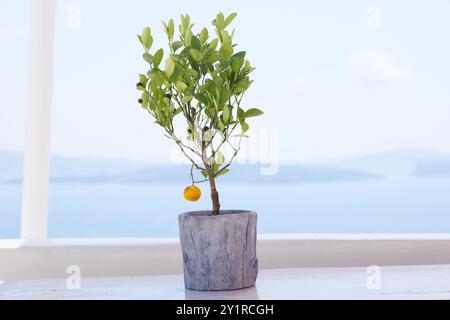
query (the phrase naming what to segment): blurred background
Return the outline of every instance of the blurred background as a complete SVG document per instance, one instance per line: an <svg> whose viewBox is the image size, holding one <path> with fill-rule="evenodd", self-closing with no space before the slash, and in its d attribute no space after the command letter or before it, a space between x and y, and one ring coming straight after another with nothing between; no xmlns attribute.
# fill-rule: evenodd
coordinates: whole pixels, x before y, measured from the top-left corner
<svg viewBox="0 0 450 320"><path fill-rule="evenodd" d="M57 0L55 45L49 228L49 237L172 237L178 235L177 215L182 212L210 208L208 185L201 185L204 195L198 203L185 202L181 194L189 182L189 166L180 162L175 148L137 103L139 95L135 88L137 77L146 67L136 35L146 26L152 27L155 48L167 46L161 22L188 12L198 31L204 26L210 26L217 12L237 12L235 39L257 70L253 76L255 82L244 100L244 106L264 109L265 115L251 122L250 138L233 170L218 181L223 209L253 209L259 213L259 233L448 233L450 224L450 84L449 1L302 1L155 1ZM30 27L31 0L0 1L0 238L18 238L20 233L21 180L28 84Z"/></svg>

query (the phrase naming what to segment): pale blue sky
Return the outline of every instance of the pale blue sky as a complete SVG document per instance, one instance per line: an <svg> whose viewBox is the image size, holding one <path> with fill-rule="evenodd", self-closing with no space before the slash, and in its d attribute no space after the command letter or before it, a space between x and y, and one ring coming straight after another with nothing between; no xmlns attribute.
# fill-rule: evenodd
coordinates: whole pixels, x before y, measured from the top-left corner
<svg viewBox="0 0 450 320"><path fill-rule="evenodd" d="M172 144L163 137L160 130L135 102L138 96L134 88L136 77L145 67L135 35L148 25L154 30L154 46L166 46L160 22L174 16L178 22L179 13L189 13L196 26L210 25L215 13L236 11L240 14L235 21L237 41L256 67L254 86L245 101L246 106L264 109L267 115L253 122L255 128L278 129L280 133L280 157L282 162L322 161L400 149L425 149L450 153L450 41L450 1L441 0L423 1L200 1L172 1L168 2L141 0L119 1L58 0L56 28L55 79L52 149L54 153L68 155L117 157L165 162L171 159ZM22 150L27 86L29 1L0 0L0 149ZM81 8L81 27L78 31L66 28L67 8L73 4ZM368 8L376 4L381 10L380 29L367 28Z"/></svg>

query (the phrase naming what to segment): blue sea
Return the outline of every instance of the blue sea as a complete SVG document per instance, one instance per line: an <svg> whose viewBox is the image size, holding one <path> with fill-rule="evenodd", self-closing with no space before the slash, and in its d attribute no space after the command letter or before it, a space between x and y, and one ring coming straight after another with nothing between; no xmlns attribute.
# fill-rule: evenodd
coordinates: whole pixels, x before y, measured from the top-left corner
<svg viewBox="0 0 450 320"><path fill-rule="evenodd" d="M421 178L407 177L340 182L289 184L220 184L219 189L223 209L252 209L258 212L258 232L264 233L450 233L450 178ZM182 193L185 185L175 184L122 184L52 183L50 188L49 233L50 237L176 237L178 233L177 215L182 212L210 208L210 201L206 183L202 185L203 197L198 203L190 203L183 200ZM0 185L0 238L15 238L19 237L20 219L20 199L21 185Z"/></svg>

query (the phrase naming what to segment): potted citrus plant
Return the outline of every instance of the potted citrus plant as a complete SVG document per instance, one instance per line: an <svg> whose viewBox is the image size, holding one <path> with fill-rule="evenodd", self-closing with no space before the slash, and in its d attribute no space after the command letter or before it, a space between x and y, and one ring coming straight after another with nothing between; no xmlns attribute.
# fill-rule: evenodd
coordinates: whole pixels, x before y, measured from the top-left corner
<svg viewBox="0 0 450 320"><path fill-rule="evenodd" d="M216 183L216 179L230 171L230 167L240 149L242 139L246 138L249 128L248 119L264 114L261 110L254 108L245 108L241 105L244 94L253 83L249 75L254 69L246 58L246 52L237 50L237 46L233 42L234 29L231 33L227 30L237 14L232 13L226 17L220 12L212 22L214 34L204 27L199 33L194 33L189 15L181 15L181 21L178 27L178 34L175 39L175 25L173 19L162 23L168 39L168 49L152 50L153 39L151 29L146 26L138 38L144 49L143 58L148 64L148 70L140 75L136 88L142 92L138 102L155 120L169 139L173 140L190 163L191 169L189 174L191 183L184 191L184 197L190 201L196 201L202 196L198 184L205 181L209 183L212 206L211 210L179 214L180 240L183 254L185 286L189 289L200 290L221 290L236 289L253 286L257 277L258 267L256 252L256 212L247 210L222 210ZM233 152L224 155L225 145Z"/></svg>

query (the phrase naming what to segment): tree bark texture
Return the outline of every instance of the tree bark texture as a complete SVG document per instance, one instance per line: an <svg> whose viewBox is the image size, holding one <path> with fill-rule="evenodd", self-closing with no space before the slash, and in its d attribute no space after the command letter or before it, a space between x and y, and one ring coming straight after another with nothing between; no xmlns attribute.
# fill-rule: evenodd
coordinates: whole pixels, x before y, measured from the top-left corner
<svg viewBox="0 0 450 320"><path fill-rule="evenodd" d="M220 212L219 216L209 215L210 211L190 212L179 215L180 240L183 254L185 288L189 289L206 291L239 289L254 286L258 272L258 262L256 254L257 227L257 212L249 211L230 210Z"/></svg>

